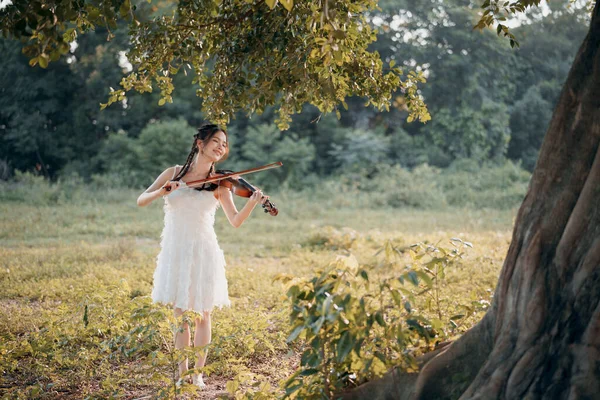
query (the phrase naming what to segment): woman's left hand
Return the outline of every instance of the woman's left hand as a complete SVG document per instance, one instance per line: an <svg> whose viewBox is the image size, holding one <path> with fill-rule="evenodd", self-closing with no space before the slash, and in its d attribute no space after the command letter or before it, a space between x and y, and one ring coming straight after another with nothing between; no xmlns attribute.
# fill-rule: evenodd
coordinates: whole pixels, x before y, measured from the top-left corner
<svg viewBox="0 0 600 400"><path fill-rule="evenodd" d="M262 191L258 188L257 187L255 191L249 199L257 204L261 203L262 204L264 204L269 198L269 196L264 195Z"/></svg>

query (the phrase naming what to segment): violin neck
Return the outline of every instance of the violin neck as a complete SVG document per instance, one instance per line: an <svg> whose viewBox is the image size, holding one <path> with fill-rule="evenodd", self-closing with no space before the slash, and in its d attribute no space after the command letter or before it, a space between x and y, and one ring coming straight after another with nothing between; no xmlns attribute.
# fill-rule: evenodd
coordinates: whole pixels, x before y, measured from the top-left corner
<svg viewBox="0 0 600 400"><path fill-rule="evenodd" d="M242 178L241 177L237 179L237 183L238 182L247 189L254 193L256 189L248 182Z"/></svg>

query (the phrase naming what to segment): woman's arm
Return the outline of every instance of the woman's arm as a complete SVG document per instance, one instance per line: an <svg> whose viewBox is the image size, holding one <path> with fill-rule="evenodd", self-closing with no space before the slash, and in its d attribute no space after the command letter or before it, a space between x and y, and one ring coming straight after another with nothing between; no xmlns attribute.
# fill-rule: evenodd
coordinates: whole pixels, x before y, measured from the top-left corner
<svg viewBox="0 0 600 400"><path fill-rule="evenodd" d="M268 198L267 196L263 196L262 192L258 190L250 197L242 209L239 212L234 204L232 192L226 187L221 186L216 189L216 195L220 202L224 212L230 224L236 228L240 227L249 216L257 204L264 203Z"/></svg>
<svg viewBox="0 0 600 400"><path fill-rule="evenodd" d="M169 193L166 189L167 187L171 187L171 191L176 189L180 186L179 182L173 181L169 181L175 176L176 168L178 167L171 167L164 170L161 174L150 187L139 196L137 200L137 205L141 207L145 206L149 204L156 199Z"/></svg>

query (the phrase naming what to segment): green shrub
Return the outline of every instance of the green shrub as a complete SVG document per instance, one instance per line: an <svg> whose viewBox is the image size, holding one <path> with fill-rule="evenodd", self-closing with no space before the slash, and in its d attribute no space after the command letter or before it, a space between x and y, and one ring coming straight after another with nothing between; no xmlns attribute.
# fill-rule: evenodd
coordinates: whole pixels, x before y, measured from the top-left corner
<svg viewBox="0 0 600 400"><path fill-rule="evenodd" d="M301 195L315 200L324 207L371 208L395 208L440 209L451 207L478 209L508 209L517 207L525 196L530 178L530 173L524 170L517 164L507 161L501 164L484 164L471 160L460 160L447 169L441 169L424 164L418 166L410 170L397 165L391 166L379 165L375 173L369 176L365 171L348 172L336 177L330 177L313 187L306 187Z"/></svg>
<svg viewBox="0 0 600 400"><path fill-rule="evenodd" d="M224 163L227 169L242 170L277 161L283 162L283 167L247 177L250 182L263 188L272 190L287 181L296 183L303 182L305 177L309 175L315 156L315 147L307 137L301 138L293 133L280 131L275 124L260 124L260 125L248 127L241 144L233 144L231 158Z"/></svg>
<svg viewBox="0 0 600 400"><path fill-rule="evenodd" d="M449 249L420 242L409 248L412 263L400 269L395 265L402 251L387 241L379 251L385 258L378 266L363 266L352 256L340 256L324 270L318 270L312 277L302 278L283 275L276 279L287 283L287 293L290 309L290 327L287 342L302 342L300 365L292 376L285 382L286 398L335 398L336 393L382 375L394 367L410 371L417 371L415 356L432 349L435 344L446 340L457 333L461 323L485 311L487 299L478 310L470 304L454 304L441 293L448 286L445 278L448 268L459 268L466 247L471 247L470 243L454 238ZM456 310L472 310L457 314Z"/></svg>
<svg viewBox="0 0 600 400"><path fill-rule="evenodd" d="M171 166L184 163L192 145L195 131L184 119L162 121L148 124L135 139L119 133L112 134L103 144L102 148L95 158L95 162L99 164L101 170L111 175L122 177L129 186L149 186L163 170Z"/></svg>
<svg viewBox="0 0 600 400"><path fill-rule="evenodd" d="M448 204L454 206L476 208L484 208L505 209L518 206L525 196L530 178L530 173L524 170L517 164L507 161L502 164L485 164L478 167L477 164L462 161L454 167L443 171L441 183L442 190L446 193Z"/></svg>
<svg viewBox="0 0 600 400"><path fill-rule="evenodd" d="M341 171L365 172L372 173L375 166L389 161L390 138L382 135L383 134L371 131L354 130L346 133L343 140L338 143L332 143L329 154L335 161L336 167Z"/></svg>
<svg viewBox="0 0 600 400"><path fill-rule="evenodd" d="M337 208L362 209L367 208L407 208L433 210L451 207L475 209L510 209L519 206L526 193L531 175L517 164L507 161L501 164L483 164L470 160L460 160L447 169L441 169L424 164L418 166L411 170L397 166L378 165L371 176L364 171L347 172L341 175L324 178L309 174L298 180L287 172L280 176L276 175L278 170L268 171L263 174L256 174L249 178L254 183L265 189L273 199L301 200L312 203L318 209ZM100 199L110 202L119 201L130 201L131 192L140 193L162 171L162 167L154 166L153 175L138 168L119 168L101 175L94 175L86 183L76 174L66 175L51 183L41 176L17 171L14 181L0 182L0 200L15 201L38 205L94 203Z"/></svg>
<svg viewBox="0 0 600 400"><path fill-rule="evenodd" d="M417 167L411 171L406 170L398 166L396 166L383 170L371 181L375 188L374 195L381 191L383 204L389 206L396 208L422 208L427 209L444 207L446 203L445 195L438 184L440 171L438 168L427 166L429 165L425 164Z"/></svg>
<svg viewBox="0 0 600 400"><path fill-rule="evenodd" d="M359 234L355 230L348 228L337 229L330 226L326 226L313 232L304 243L304 245L314 247L322 247L331 250L344 250L349 251L359 237Z"/></svg>

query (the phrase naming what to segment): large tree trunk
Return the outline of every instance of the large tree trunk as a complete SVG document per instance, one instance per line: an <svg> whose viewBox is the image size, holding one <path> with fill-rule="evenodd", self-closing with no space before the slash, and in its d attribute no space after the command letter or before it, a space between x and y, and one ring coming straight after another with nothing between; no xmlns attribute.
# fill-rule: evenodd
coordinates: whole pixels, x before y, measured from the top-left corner
<svg viewBox="0 0 600 400"><path fill-rule="evenodd" d="M525 199L518 213L511 243L496 289L493 304L483 320L460 339L425 363L418 376L403 376L393 372L370 385L389 388L377 395L378 399L600 399L600 0L596 0L590 30L576 57L563 89L545 138ZM365 388L360 388L344 398L364 398Z"/></svg>

